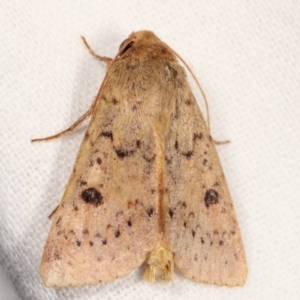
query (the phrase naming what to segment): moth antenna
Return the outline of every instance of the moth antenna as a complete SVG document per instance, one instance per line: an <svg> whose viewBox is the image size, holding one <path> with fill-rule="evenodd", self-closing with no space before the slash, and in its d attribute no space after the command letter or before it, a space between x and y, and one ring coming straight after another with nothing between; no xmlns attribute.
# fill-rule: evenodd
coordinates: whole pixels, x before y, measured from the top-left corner
<svg viewBox="0 0 300 300"><path fill-rule="evenodd" d="M101 56L95 53L94 51L87 42L85 38L86 37L81 36L81 38L84 44L89 52L94 58L98 60L106 63L107 65L107 66L111 63L113 59L109 58L110 57Z"/></svg>

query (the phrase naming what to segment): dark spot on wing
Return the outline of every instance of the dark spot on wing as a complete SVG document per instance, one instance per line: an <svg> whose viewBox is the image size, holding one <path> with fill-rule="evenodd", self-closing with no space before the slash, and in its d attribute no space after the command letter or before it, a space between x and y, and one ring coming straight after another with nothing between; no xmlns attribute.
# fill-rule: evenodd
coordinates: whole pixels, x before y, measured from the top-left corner
<svg viewBox="0 0 300 300"><path fill-rule="evenodd" d="M225 243L221 240L219 242L220 247L221 246Z"/></svg>
<svg viewBox="0 0 300 300"><path fill-rule="evenodd" d="M154 212L154 209L153 208L149 208L148 210L147 208L147 213L150 218L153 214Z"/></svg>
<svg viewBox="0 0 300 300"><path fill-rule="evenodd" d="M190 218L194 218L195 217L195 213L194 212L190 212L189 217Z"/></svg>
<svg viewBox="0 0 300 300"><path fill-rule="evenodd" d="M97 207L98 206L102 204L103 197L99 191L95 188L90 188L83 190L83 192L81 193L81 197L85 202L93 205Z"/></svg>
<svg viewBox="0 0 300 300"><path fill-rule="evenodd" d="M172 218L174 214L174 212L170 207L169 211L169 215L171 219L172 219Z"/></svg>
<svg viewBox="0 0 300 300"><path fill-rule="evenodd" d="M167 272L170 272L171 268L171 261L170 263L169 259L165 265L165 268Z"/></svg>
<svg viewBox="0 0 300 300"><path fill-rule="evenodd" d="M195 141L197 139L202 139L203 137L202 133L197 133L199 134L194 134L193 137L193 141Z"/></svg>
<svg viewBox="0 0 300 300"><path fill-rule="evenodd" d="M102 242L103 245L106 245L107 244L107 240L105 238Z"/></svg>
<svg viewBox="0 0 300 300"><path fill-rule="evenodd" d="M196 233L195 230L192 230L192 235L194 238Z"/></svg>
<svg viewBox="0 0 300 300"><path fill-rule="evenodd" d="M80 186L88 185L87 184L87 182L85 181L80 181Z"/></svg>
<svg viewBox="0 0 300 300"><path fill-rule="evenodd" d="M175 149L178 150L178 141L176 139L175 144Z"/></svg>
<svg viewBox="0 0 300 300"><path fill-rule="evenodd" d="M92 247L94 244L92 241L89 241L89 245Z"/></svg>
<svg viewBox="0 0 300 300"><path fill-rule="evenodd" d="M140 140L137 140L136 143L136 147L139 148L140 148L141 144Z"/></svg>
<svg viewBox="0 0 300 300"><path fill-rule="evenodd" d="M133 151L129 151L124 149L116 149L115 151L118 156L118 157L122 158L130 156L133 154Z"/></svg>
<svg viewBox="0 0 300 300"><path fill-rule="evenodd" d="M102 160L98 157L96 160L97 164L99 164L99 166L102 162Z"/></svg>
<svg viewBox="0 0 300 300"><path fill-rule="evenodd" d="M115 237L118 238L120 235L120 231L118 229L115 233Z"/></svg>
<svg viewBox="0 0 300 300"><path fill-rule="evenodd" d="M186 156L187 159L190 159L193 154L193 151L189 151L185 153L182 153L183 156Z"/></svg>
<svg viewBox="0 0 300 300"><path fill-rule="evenodd" d="M78 239L76 242L76 246L79 247L81 246L81 243Z"/></svg>
<svg viewBox="0 0 300 300"><path fill-rule="evenodd" d="M113 135L111 131L104 131L99 135L105 137L105 138L109 138L109 139L113 140Z"/></svg>
<svg viewBox="0 0 300 300"><path fill-rule="evenodd" d="M201 236L201 244L204 244L205 242L203 238Z"/></svg>
<svg viewBox="0 0 300 300"><path fill-rule="evenodd" d="M88 235L89 234L89 230L88 229L84 229L82 232L83 234Z"/></svg>
<svg viewBox="0 0 300 300"><path fill-rule="evenodd" d="M127 223L127 224L130 228L132 226L132 222L129 220Z"/></svg>
<svg viewBox="0 0 300 300"><path fill-rule="evenodd" d="M213 189L208 189L205 194L204 201L205 201L205 205L208 209L210 205L216 204L220 201L218 201L218 196L219 198L217 191L216 191Z"/></svg>
<svg viewBox="0 0 300 300"><path fill-rule="evenodd" d="M170 164L172 160L173 159L166 157L168 156L165 156L165 160L167 164Z"/></svg>
<svg viewBox="0 0 300 300"><path fill-rule="evenodd" d="M113 96L112 102L115 106L118 102L116 98L114 97Z"/></svg>
<svg viewBox="0 0 300 300"><path fill-rule="evenodd" d="M54 260L61 260L62 259L61 254L61 252L59 250L55 249L54 254Z"/></svg>
<svg viewBox="0 0 300 300"><path fill-rule="evenodd" d="M156 155L155 153L152 157L147 157L144 155L142 156L144 160L145 159L148 163L153 163L155 161Z"/></svg>
<svg viewBox="0 0 300 300"><path fill-rule="evenodd" d="M186 101L185 99L185 104L189 106L191 105L191 101L192 100L188 99Z"/></svg>

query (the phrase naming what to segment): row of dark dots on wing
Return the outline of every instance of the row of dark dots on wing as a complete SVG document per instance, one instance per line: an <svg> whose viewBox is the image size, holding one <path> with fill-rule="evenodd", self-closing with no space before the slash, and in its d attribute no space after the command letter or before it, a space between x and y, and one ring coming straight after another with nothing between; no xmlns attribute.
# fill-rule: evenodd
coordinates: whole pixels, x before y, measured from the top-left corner
<svg viewBox="0 0 300 300"><path fill-rule="evenodd" d="M128 157L134 155L135 151L133 150L128 150L120 148L119 149L115 149L115 151L118 157L122 159L123 158ZM112 142L113 140L113 135L111 131L105 131L107 132L103 132L99 135L107 138L109 138ZM156 155L151 156L153 157L148 157L144 154L142 157L148 162L150 163L154 162ZM136 148L138 148L138 150L141 146L141 142L142 141L138 140L136 142ZM98 164L100 164L99 162Z"/></svg>
<svg viewBox="0 0 300 300"><path fill-rule="evenodd" d="M188 160L193 156L193 151L189 150L191 151L183 152L181 152L181 155L185 156ZM199 139L201 140L203 137L202 133L196 133L194 134L193 135L193 142L194 144L196 140ZM175 147L176 152L180 151L179 150L179 145L178 140L175 140L174 149ZM172 159L167 157L165 157L165 162L166 160L167 164L170 164ZM207 145L208 147L210 146L208 145Z"/></svg>
<svg viewBox="0 0 300 300"><path fill-rule="evenodd" d="M151 207L147 209L147 213L149 217L152 217L154 213L154 209ZM115 237L118 238L119 238L121 234L119 229L118 228L115 232ZM84 229L83 232L84 235L88 235L89 233L88 229ZM79 247L81 246L81 242L78 240L75 242L77 247ZM132 225L132 221L128 219L127 224L130 228ZM57 222L56 221L57 225L61 222L61 218L59 218ZM94 245L93 241L89 241L90 246L92 246ZM106 245L106 239L102 241L103 246L104 245ZM96 234L95 237L100 237L100 234ZM75 234L73 230L71 230L70 233L74 233ZM109 228L112 225L108 225Z"/></svg>

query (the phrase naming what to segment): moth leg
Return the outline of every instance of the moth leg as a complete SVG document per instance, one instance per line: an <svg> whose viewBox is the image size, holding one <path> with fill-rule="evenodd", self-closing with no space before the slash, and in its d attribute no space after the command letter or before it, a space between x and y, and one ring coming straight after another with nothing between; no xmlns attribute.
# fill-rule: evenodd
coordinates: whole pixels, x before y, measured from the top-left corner
<svg viewBox="0 0 300 300"><path fill-rule="evenodd" d="M54 135L43 138L32 139L31 142L47 141L48 140L55 139L67 133L72 131L74 129L90 115L92 111L93 107L91 107L88 111L83 114L77 121L68 128Z"/></svg>
<svg viewBox="0 0 300 300"><path fill-rule="evenodd" d="M82 35L81 37L83 41L83 42L92 56L96 59L100 61L106 62L107 66L111 63L113 59L108 57L100 56L95 53L89 45L86 40Z"/></svg>
<svg viewBox="0 0 300 300"><path fill-rule="evenodd" d="M49 219L53 219L52 218L55 214L56 213L59 206L58 204L56 207L51 213L48 217Z"/></svg>
<svg viewBox="0 0 300 300"><path fill-rule="evenodd" d="M210 138L215 145L221 145L230 143L230 140L220 141L216 140L212 137L210 135Z"/></svg>

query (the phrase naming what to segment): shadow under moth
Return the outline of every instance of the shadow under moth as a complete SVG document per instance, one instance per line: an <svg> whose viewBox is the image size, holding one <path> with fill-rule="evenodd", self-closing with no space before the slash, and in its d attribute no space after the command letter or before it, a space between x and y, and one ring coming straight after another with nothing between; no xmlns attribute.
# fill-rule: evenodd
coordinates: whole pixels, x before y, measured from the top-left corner
<svg viewBox="0 0 300 300"><path fill-rule="evenodd" d="M79 151L71 176L61 201L53 215L53 223L43 253L40 268L41 277L46 286L59 287L88 285L111 281L125 276L142 264L146 263L145 279L151 282L172 280L174 265L186 277L195 281L228 286L244 285L246 279L247 269L242 239L232 201L209 128L204 120L187 80L185 70L179 63L178 58L186 65L179 55L150 31L140 31L131 34L121 45L117 54L113 59L96 55L84 41L94 57L106 63L107 71L97 96L90 109L68 129L56 135L35 141L52 139L72 130L86 118L90 116L90 121Z"/></svg>

